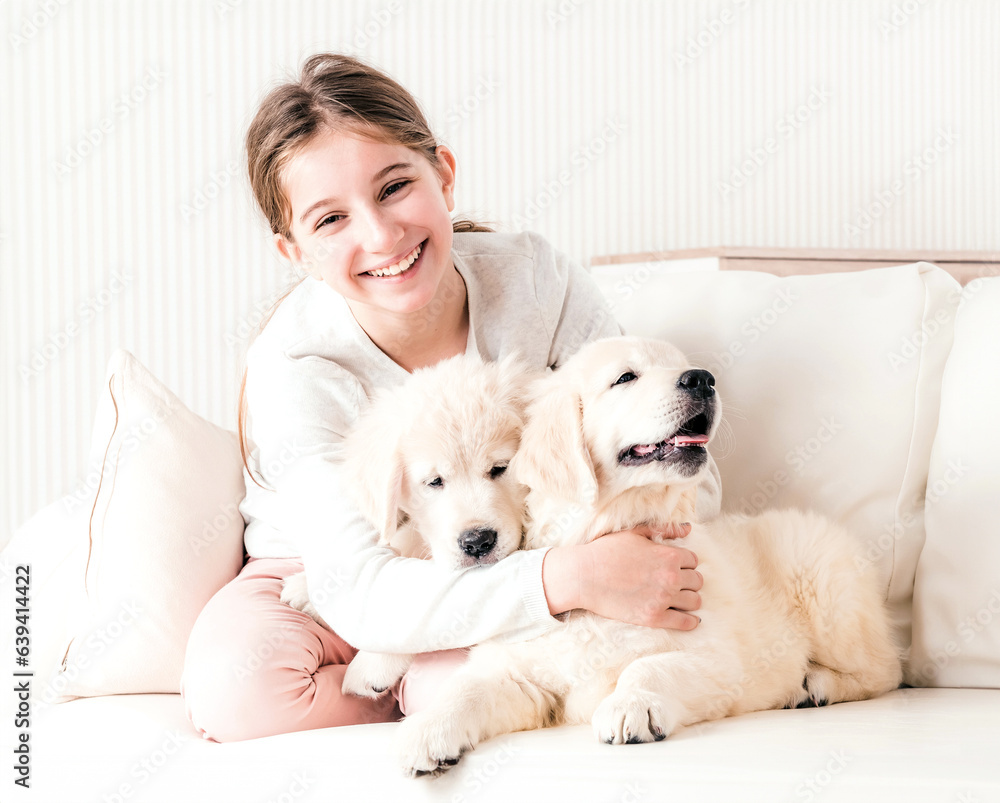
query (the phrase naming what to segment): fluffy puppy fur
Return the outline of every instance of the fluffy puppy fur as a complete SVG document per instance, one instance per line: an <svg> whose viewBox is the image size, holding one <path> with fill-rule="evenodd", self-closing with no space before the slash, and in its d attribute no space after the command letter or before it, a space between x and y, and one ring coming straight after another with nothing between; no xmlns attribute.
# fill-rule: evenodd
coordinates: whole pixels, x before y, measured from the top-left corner
<svg viewBox="0 0 1000 803"><path fill-rule="evenodd" d="M393 548L402 556L432 559L450 569L492 564L522 546L525 490L506 470L518 447L524 420L528 375L513 357L498 363L485 363L477 357L461 355L412 373L401 385L377 394L344 443L344 491L356 499L362 514L380 530L379 543ZM412 662L412 656L361 652L356 655L345 675L343 691L361 696L378 697L398 681ZM288 577L280 599L328 627L310 601L304 572Z"/></svg>
<svg viewBox="0 0 1000 803"><path fill-rule="evenodd" d="M704 579L700 626L689 632L640 627L573 610L552 632L522 644L487 643L474 648L436 705L405 720L399 730L402 765L410 775L441 773L480 741L510 731L590 721L599 741L615 744L658 741L685 725L758 710L864 699L895 689L901 681L899 653L892 640L882 592L873 576L858 570L856 542L849 533L816 514L773 509L755 517L725 516L693 527L690 536L678 543L696 552ZM720 421L720 402L710 373L692 368L679 350L665 342L614 337L585 347L561 369L542 381L511 470L528 486L528 547L587 543L600 535L642 524L694 521L694 491L707 464L706 446Z"/></svg>

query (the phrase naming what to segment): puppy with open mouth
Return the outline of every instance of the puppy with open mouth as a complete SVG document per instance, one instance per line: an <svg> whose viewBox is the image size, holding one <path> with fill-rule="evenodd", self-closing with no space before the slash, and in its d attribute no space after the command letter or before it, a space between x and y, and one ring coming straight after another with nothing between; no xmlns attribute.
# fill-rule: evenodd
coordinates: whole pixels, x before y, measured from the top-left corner
<svg viewBox="0 0 1000 803"><path fill-rule="evenodd" d="M857 569L858 546L850 534L817 514L775 509L754 517L724 516L704 524L696 523L694 492L709 463L706 449L719 425L722 408L711 373L689 365L683 354L666 342L615 337L587 345L554 374L540 381L511 471L528 487L527 547L585 544L606 533L644 524L654 527L694 520L690 536L676 543L696 552L703 577L701 623L693 632L648 628L607 619L585 611L570 611L560 628L521 644L490 642L475 647L434 705L404 720L398 731L403 769L410 775L437 774L455 765L463 753L485 739L511 731L590 721L599 741L615 744L659 741L685 725L758 710L866 699L898 687L902 667L876 577Z"/></svg>

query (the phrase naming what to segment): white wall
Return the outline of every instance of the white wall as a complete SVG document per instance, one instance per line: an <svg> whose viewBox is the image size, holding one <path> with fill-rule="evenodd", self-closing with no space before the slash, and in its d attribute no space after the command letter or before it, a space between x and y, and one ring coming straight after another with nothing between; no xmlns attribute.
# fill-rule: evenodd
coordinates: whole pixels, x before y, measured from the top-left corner
<svg viewBox="0 0 1000 803"><path fill-rule="evenodd" d="M241 141L256 103L271 84L294 73L305 56L321 50L353 51L383 67L415 92L440 136L458 153L459 210L508 228L534 228L583 261L597 254L717 245L999 250L1000 4L981 0L738 0L672 2L591 0L376 0L372 2L233 0L0 0L0 255L3 374L2 544L9 530L42 505L84 483L92 416L107 358L116 346L130 349L198 413L231 428L245 331L259 318L262 303L288 279L252 206L242 171Z"/></svg>

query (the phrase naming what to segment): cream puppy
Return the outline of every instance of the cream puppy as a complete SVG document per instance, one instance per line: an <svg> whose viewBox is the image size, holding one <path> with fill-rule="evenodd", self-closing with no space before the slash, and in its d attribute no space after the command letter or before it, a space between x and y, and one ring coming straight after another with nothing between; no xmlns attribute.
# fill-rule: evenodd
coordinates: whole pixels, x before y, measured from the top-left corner
<svg viewBox="0 0 1000 803"><path fill-rule="evenodd" d="M525 490L507 470L519 444L525 408L528 376L514 358L489 364L474 356L461 355L413 373L401 384L376 396L344 443L344 491L356 499L363 515L380 530L380 544L390 546L403 556L431 559L449 569L493 564L522 546ZM408 668L413 656L361 652L356 655L345 675L343 691L361 696L378 697L395 684ZM305 572L287 577L280 599L327 626L309 599Z"/></svg>
<svg viewBox="0 0 1000 803"><path fill-rule="evenodd" d="M898 687L902 672L880 589L872 575L857 570L857 545L852 535L816 514L774 509L756 517L727 516L694 527L680 544L696 552L704 579L700 626L689 632L644 628L573 610L555 630L522 644L487 643L474 648L436 705L403 721L399 731L402 768L411 775L441 773L480 741L510 731L590 721L599 741L615 744L660 741L684 725L757 710L865 699ZM542 380L511 469L529 488L527 546L583 544L607 533L643 524L656 525L694 520L694 491L707 464L706 448L719 423L721 409L711 373L690 366L682 353L666 342L614 337L588 345L552 376Z"/></svg>

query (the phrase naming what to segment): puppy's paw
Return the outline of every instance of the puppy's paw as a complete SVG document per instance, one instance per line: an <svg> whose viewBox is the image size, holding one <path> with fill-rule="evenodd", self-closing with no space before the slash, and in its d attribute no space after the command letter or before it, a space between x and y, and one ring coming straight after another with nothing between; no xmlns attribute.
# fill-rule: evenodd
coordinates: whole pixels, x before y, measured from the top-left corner
<svg viewBox="0 0 1000 803"><path fill-rule="evenodd" d="M360 651L355 656L347 668L341 690L346 694L369 698L378 698L397 683L405 673L413 660L413 656L408 654L386 654Z"/></svg>
<svg viewBox="0 0 1000 803"><path fill-rule="evenodd" d="M461 736L455 722L426 712L420 712L404 719L397 732L397 749L403 772L409 777L438 776L457 764L464 752L472 747L468 739Z"/></svg>
<svg viewBox="0 0 1000 803"><path fill-rule="evenodd" d="M329 629L329 625L325 622L310 601L305 571L288 576L283 580L282 589L279 599L285 604L308 615L321 625Z"/></svg>
<svg viewBox="0 0 1000 803"><path fill-rule="evenodd" d="M835 673L828 668L814 663L810 663L801 687L787 706L787 708L809 708L825 706L831 701L836 701L836 690L838 683Z"/></svg>
<svg viewBox="0 0 1000 803"><path fill-rule="evenodd" d="M309 613L312 606L309 599L306 575L303 571L289 576L283 580L280 601L297 610Z"/></svg>
<svg viewBox="0 0 1000 803"><path fill-rule="evenodd" d="M602 701L592 717L592 724L595 734L599 741L609 744L627 744L644 743L663 740L674 730L659 699L652 694L632 691L616 691Z"/></svg>

